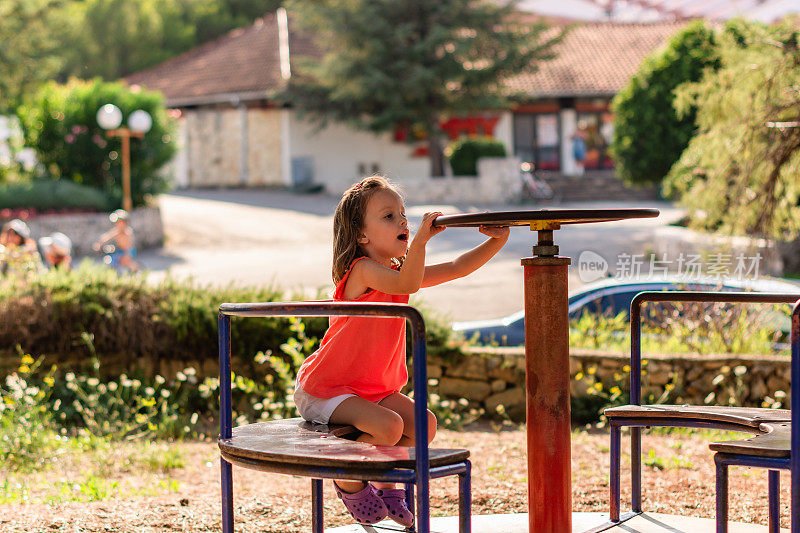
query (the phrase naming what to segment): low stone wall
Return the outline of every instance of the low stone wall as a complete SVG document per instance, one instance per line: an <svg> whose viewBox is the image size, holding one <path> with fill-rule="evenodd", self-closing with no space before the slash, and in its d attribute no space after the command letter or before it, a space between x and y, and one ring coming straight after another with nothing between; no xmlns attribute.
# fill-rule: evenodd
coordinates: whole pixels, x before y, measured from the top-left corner
<svg viewBox="0 0 800 533"><path fill-rule="evenodd" d="M55 232L61 232L69 236L73 243L73 256L87 255L93 253L92 244L105 232L111 229L112 225L109 221L107 213L75 213L71 214L56 214L38 215L25 221L31 229L33 239L37 239ZM162 246L164 238L164 230L159 207L145 207L133 210L130 214L130 222L135 234L137 249L142 249Z"/></svg>
<svg viewBox="0 0 800 533"><path fill-rule="evenodd" d="M766 400L769 407L778 402L788 407L790 367L788 357L737 355L691 355L648 355L643 359L642 398L649 402L725 405L734 404L739 405L762 406ZM487 414L494 414L500 404L513 419L523 420L525 409L525 358L523 348L481 348L470 348L461 361L454 363L433 359L429 360L428 371L429 380L433 380L435 392L443 398L453 399L466 398L473 406L484 408ZM570 348L570 364L571 396L582 397L590 394L611 395L618 390L629 391L629 354Z"/></svg>
<svg viewBox="0 0 800 533"><path fill-rule="evenodd" d="M516 158L480 158L477 163L478 176L458 176L426 177L418 179L405 178L398 181L406 202L417 203L505 203L516 201L520 198L522 183L520 176L520 160Z"/></svg>
<svg viewBox="0 0 800 533"><path fill-rule="evenodd" d="M789 407L790 363L788 357L752 355L647 354L643 360L642 397L646 403L663 403ZM484 409L487 415L493 415L501 405L505 414L517 421L525 420L525 357L523 348L473 347L455 362L430 358L427 367L431 393L450 400L467 399L471 407ZM575 398L597 395L606 397L629 390L629 357L627 353L571 348L569 365L571 396ZM121 374L172 377L187 368L193 368L200 379L219 376L217 359L193 360L134 358L126 354L102 357L101 370L103 376L111 377ZM60 368L79 372L89 362L85 354L77 353L71 357L59 360L44 359L43 368L56 363ZM13 371L19 360L15 356L0 357L0 373ZM234 357L232 368L247 369L252 367L239 357Z"/></svg>

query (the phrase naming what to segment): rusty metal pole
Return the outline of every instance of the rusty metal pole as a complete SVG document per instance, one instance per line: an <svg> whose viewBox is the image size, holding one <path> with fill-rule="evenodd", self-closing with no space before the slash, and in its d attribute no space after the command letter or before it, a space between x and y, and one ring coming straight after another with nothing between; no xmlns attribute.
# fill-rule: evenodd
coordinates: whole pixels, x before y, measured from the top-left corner
<svg viewBox="0 0 800 533"><path fill-rule="evenodd" d="M122 205L123 209L130 212L133 208L132 202L131 185L130 143L130 138L133 137L141 138L145 135L141 132L136 132L124 127L114 129L107 132L108 137L120 137L121 141L121 151L122 181L123 194Z"/></svg>
<svg viewBox="0 0 800 533"><path fill-rule="evenodd" d="M567 273L570 258L558 257L558 247L553 244L553 230L558 229L558 224L546 223L531 224L531 229L538 231L538 244L533 249L533 257L521 259L524 270L524 295L525 299L527 430L529 524L529 533L568 533L572 532L569 366Z"/></svg>
<svg viewBox="0 0 800 533"><path fill-rule="evenodd" d="M127 211L132 211L131 182L130 153L130 132L126 127L119 130L125 133L121 133L122 149L122 173L123 195L123 208Z"/></svg>

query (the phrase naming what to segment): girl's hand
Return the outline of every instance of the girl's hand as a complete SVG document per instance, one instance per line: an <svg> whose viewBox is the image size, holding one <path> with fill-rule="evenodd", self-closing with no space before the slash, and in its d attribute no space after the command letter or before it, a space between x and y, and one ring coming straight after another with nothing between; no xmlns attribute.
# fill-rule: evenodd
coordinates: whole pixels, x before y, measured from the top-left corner
<svg viewBox="0 0 800 533"><path fill-rule="evenodd" d="M424 214L419 227L413 238L413 242L418 242L423 245L434 236L445 230L445 226L439 227L434 227L432 224L436 217L437 217L443 214L440 212L429 212Z"/></svg>
<svg viewBox="0 0 800 533"><path fill-rule="evenodd" d="M480 226L479 231L483 234L494 239L507 239L509 235L510 231L509 226Z"/></svg>

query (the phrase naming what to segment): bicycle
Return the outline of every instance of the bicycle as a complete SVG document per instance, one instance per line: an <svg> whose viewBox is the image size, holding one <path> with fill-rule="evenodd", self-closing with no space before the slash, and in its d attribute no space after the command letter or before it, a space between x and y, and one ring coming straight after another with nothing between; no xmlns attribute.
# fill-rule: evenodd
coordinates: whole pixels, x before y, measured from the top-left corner
<svg viewBox="0 0 800 533"><path fill-rule="evenodd" d="M542 178L535 174L535 168L533 163L523 162L520 166L520 173L521 187L520 204L527 201L542 202L548 203L557 201L556 195L552 187Z"/></svg>

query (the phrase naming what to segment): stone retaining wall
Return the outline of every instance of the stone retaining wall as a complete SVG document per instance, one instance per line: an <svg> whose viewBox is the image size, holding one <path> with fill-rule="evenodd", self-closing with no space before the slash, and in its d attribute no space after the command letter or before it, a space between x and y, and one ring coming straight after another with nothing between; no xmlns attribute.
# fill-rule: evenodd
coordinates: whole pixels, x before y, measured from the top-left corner
<svg viewBox="0 0 800 533"><path fill-rule="evenodd" d="M790 366L788 357L751 355L647 354L643 360L643 398L646 402L760 406L789 407ZM453 363L430 357L428 364L428 375L431 392L445 399L457 400L463 398L469 401L470 407L481 408L489 415L495 414L499 405L514 420L523 421L525 417L525 359L523 348L502 348L474 347ZM578 398L590 395L608 396L618 391L627 393L629 386L629 354L570 348L570 365L571 395ZM116 376L120 374L172 377L186 368L194 368L199 378L218 376L218 361L210 359L202 361L167 359L135 358L122 354L102 357L101 370L104 376ZM77 371L88 362L85 354L77 354L57 361L45 358L43 367L56 363L60 368ZM252 372L252 366L235 355L232 366L245 374ZM6 361L0 360L0 372L12 371L17 359L9 356Z"/></svg>
<svg viewBox="0 0 800 533"><path fill-rule="evenodd" d="M55 214L39 215L25 220L31 229L32 237L36 239L49 235L54 232L61 232L67 235L73 242L73 256L87 255L94 253L91 247L103 233L111 229L112 225L109 221L107 213L73 213L71 214ZM142 249L162 246L164 238L164 232L160 209L156 207L144 207L133 210L130 214L130 222L135 234L137 249Z"/></svg>

